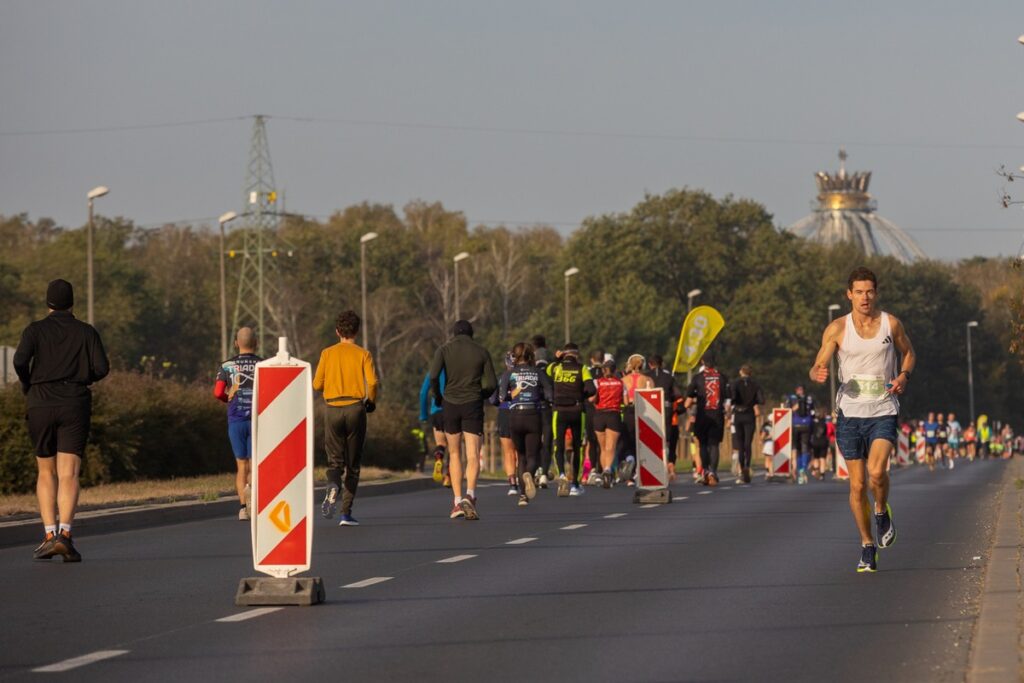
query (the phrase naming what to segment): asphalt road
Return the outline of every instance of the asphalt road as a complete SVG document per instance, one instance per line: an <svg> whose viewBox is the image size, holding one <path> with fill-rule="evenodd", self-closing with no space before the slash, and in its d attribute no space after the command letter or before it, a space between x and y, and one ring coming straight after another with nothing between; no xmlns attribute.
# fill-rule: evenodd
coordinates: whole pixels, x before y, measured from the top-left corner
<svg viewBox="0 0 1024 683"><path fill-rule="evenodd" d="M31 562L31 547L0 549L0 607L0 680L37 680L44 675L62 675L78 681L388 680L787 681L963 681L992 528L995 497L1005 466L1002 462L979 462L929 474L922 466L894 473L892 503L899 536L893 548L881 551L878 574L856 574L859 546L842 483L728 485L709 492L684 481L674 485L675 503L649 509L632 504L632 489L588 489L584 497L558 499L551 488L524 510L497 485L479 490L481 521L448 520L449 492L440 490L357 500L358 529L317 519L312 574L324 577L328 602L314 607L253 610L232 605L239 578L253 575L247 525L229 518L77 539L86 561L79 565ZM97 659L61 674L43 674L32 670L83 656Z"/></svg>

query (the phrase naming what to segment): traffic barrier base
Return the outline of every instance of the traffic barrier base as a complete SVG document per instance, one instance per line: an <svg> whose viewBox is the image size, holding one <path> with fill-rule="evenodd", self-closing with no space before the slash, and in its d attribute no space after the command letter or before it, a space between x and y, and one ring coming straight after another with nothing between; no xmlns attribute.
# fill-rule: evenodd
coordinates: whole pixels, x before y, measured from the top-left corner
<svg viewBox="0 0 1024 683"><path fill-rule="evenodd" d="M666 488L661 489L637 489L634 494L633 502L636 504L664 504L671 503L672 499L671 491Z"/></svg>
<svg viewBox="0 0 1024 683"><path fill-rule="evenodd" d="M303 577L287 578L265 577L243 578L239 584L234 603L239 606L268 606L273 605L308 606L325 602L325 591L321 577Z"/></svg>

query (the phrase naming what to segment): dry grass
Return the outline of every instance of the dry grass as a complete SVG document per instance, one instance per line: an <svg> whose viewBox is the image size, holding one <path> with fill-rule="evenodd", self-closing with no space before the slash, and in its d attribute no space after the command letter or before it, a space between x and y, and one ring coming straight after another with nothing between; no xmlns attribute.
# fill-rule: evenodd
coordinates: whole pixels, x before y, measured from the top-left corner
<svg viewBox="0 0 1024 683"><path fill-rule="evenodd" d="M170 502L188 500L214 501L221 497L234 495L234 473L185 478L106 484L81 489L79 509L159 502ZM0 517L25 514L34 514L38 512L38 505L34 494L0 495ZM408 472L395 472L374 467L362 467L361 482L380 481L408 478L412 474ZM322 482L325 478L325 468L316 468L315 481Z"/></svg>

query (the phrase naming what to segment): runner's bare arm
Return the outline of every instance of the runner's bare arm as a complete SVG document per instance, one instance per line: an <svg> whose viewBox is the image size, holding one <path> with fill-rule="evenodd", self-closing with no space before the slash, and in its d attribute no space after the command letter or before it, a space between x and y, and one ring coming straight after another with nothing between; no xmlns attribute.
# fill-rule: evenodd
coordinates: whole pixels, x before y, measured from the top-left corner
<svg viewBox="0 0 1024 683"><path fill-rule="evenodd" d="M821 346L817 354L815 362L809 372L809 376L812 381L823 384L828 378L829 364L838 347L839 336L844 324L844 318L839 318L828 325L823 334Z"/></svg>
<svg viewBox="0 0 1024 683"><path fill-rule="evenodd" d="M894 379L887 392L894 394L904 394L910 376L916 365L916 355L903 325L899 320L890 314L890 321L894 345L901 355L901 361L900 372Z"/></svg>

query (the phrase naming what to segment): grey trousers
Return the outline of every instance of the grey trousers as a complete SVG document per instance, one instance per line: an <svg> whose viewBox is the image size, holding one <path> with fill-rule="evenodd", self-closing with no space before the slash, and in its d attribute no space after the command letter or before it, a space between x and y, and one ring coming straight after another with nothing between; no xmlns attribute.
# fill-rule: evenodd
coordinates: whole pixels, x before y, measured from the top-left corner
<svg viewBox="0 0 1024 683"><path fill-rule="evenodd" d="M338 407L328 405L326 409L325 432L325 448L328 460L327 480L342 489L341 513L350 515L359 482L362 455L366 432L367 419L364 405L360 402L352 405Z"/></svg>

